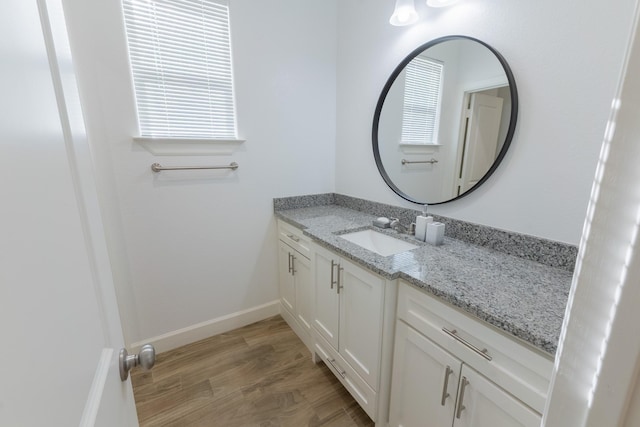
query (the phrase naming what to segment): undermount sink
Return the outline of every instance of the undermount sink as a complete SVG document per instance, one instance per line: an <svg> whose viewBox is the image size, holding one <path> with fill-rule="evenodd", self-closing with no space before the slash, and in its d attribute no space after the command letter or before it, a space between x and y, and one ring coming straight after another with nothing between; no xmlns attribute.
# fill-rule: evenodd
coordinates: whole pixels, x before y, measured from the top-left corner
<svg viewBox="0 0 640 427"><path fill-rule="evenodd" d="M371 251L383 256L388 256L414 249L419 247L410 243L370 229L344 234L339 236L344 239Z"/></svg>

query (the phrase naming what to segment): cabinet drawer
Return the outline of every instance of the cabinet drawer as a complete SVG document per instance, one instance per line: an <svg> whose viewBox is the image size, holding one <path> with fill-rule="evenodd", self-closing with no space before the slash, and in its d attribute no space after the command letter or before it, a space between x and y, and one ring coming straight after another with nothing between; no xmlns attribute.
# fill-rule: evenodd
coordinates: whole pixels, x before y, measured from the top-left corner
<svg viewBox="0 0 640 427"><path fill-rule="evenodd" d="M309 259L310 259L310 245L311 239L303 235L303 232L295 227L278 219L278 239L286 243L302 255Z"/></svg>
<svg viewBox="0 0 640 427"><path fill-rule="evenodd" d="M398 317L417 330L462 360L466 361L478 371L538 412L543 412L553 365L552 358L536 351L486 324L464 313L439 301L405 282L400 283L398 298ZM472 349L470 345L480 350L486 349L486 353L492 360L488 360ZM451 332L455 330L455 335L468 343L467 345L446 333L445 329Z"/></svg>
<svg viewBox="0 0 640 427"><path fill-rule="evenodd" d="M377 399L376 392L369 387L366 383L340 355L336 350L332 347L320 336L316 332L315 347L315 351L317 355L321 357L324 362L336 376L359 404L371 419L375 422L376 420Z"/></svg>

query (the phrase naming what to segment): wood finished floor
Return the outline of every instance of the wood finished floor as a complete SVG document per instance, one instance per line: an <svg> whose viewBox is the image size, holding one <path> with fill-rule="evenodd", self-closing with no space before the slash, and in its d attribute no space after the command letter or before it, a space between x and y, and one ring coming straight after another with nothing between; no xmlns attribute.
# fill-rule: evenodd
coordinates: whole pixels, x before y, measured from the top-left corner
<svg viewBox="0 0 640 427"><path fill-rule="evenodd" d="M236 330L216 336L158 355L155 367L147 373L137 369L131 374L140 426L175 426L274 427L329 426L333 427L370 426L374 424L324 364L313 365L309 351L281 317L277 316Z"/></svg>

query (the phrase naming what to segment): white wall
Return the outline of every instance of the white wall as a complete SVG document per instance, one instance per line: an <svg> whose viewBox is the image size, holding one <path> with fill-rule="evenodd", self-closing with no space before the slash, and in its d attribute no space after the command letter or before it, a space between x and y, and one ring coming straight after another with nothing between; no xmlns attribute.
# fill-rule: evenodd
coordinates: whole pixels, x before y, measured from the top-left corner
<svg viewBox="0 0 640 427"><path fill-rule="evenodd" d="M130 138L138 133L119 0L92 1L64 0L87 121L97 169L101 202L105 213L121 315L128 344L277 300L277 262L275 223L272 210L272 197L329 192L334 189L336 30L336 2L303 0L231 1L231 24L239 136L247 141L232 156L153 156ZM236 173L201 171L152 173L149 167L154 162L171 165L220 164L236 161L241 166Z"/></svg>
<svg viewBox="0 0 640 427"><path fill-rule="evenodd" d="M611 103L622 65L623 53L629 34L634 0L621 0L614 3L542 0L535 2L515 2L508 0L463 1L447 9L429 9L420 1L415 2L422 19L412 27L394 27L387 23L395 2L385 0L340 0L338 10L338 39L336 192L397 205L416 207L397 196L387 187L377 171L371 149L371 125L376 102L386 80L397 64L417 46L437 37L454 34L468 35L486 41L504 56L514 72L520 100L518 122L514 141L500 168L481 188L459 201L431 208L433 212L455 218L574 244L579 241L593 177Z"/></svg>
<svg viewBox="0 0 640 427"><path fill-rule="evenodd" d="M557 2L515 3L507 0L464 2L444 10L427 9L420 0L417 4L423 20L411 28L397 28L387 24L394 2L386 0L335 0L319 2L308 0L232 1L231 15L239 133L247 140L233 156L189 157L155 157L130 139L136 132L135 112L125 48L119 0L90 1L64 0L86 118L97 169L97 176L126 341L132 343L273 301L277 298L275 233L271 202L273 197L332 191L413 208L388 189L375 167L371 147L371 122L379 93L392 70L414 47L434 38L451 34L469 35L487 41L505 56L514 71L520 95L520 113L515 140L501 167L483 187L460 201L432 208L433 213L572 243L578 242L597 157L629 30L633 0L619 0L614 7L603 3ZM235 160L241 168L224 179L212 172L171 172L153 175L149 164L220 164Z"/></svg>
<svg viewBox="0 0 640 427"><path fill-rule="evenodd" d="M624 427L632 427L640 425L640 383L638 380L638 376L636 376L635 386L629 397L629 402L627 408L626 418L624 422Z"/></svg>
<svg viewBox="0 0 640 427"><path fill-rule="evenodd" d="M640 336L637 332L640 315L638 304L640 300L640 248L637 240L640 229L640 187L632 184L640 181L638 162L640 155L640 123L638 119L640 102L640 2L631 13L635 29L628 45L620 47L626 52L624 71L614 95L615 100L610 109L605 139L600 153L571 289L569 295L543 419L542 426L639 426L638 395L635 391L640 364Z"/></svg>

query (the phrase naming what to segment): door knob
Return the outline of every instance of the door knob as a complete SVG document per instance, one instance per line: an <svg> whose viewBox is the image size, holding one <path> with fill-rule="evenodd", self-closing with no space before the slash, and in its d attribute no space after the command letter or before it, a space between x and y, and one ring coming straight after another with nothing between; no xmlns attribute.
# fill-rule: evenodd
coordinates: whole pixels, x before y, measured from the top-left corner
<svg viewBox="0 0 640 427"><path fill-rule="evenodd" d="M125 348L121 348L119 355L119 367L120 377L122 381L126 381L131 369L137 366L141 366L143 369L148 370L154 366L155 362L155 348L150 344L145 344L137 355L129 355Z"/></svg>

